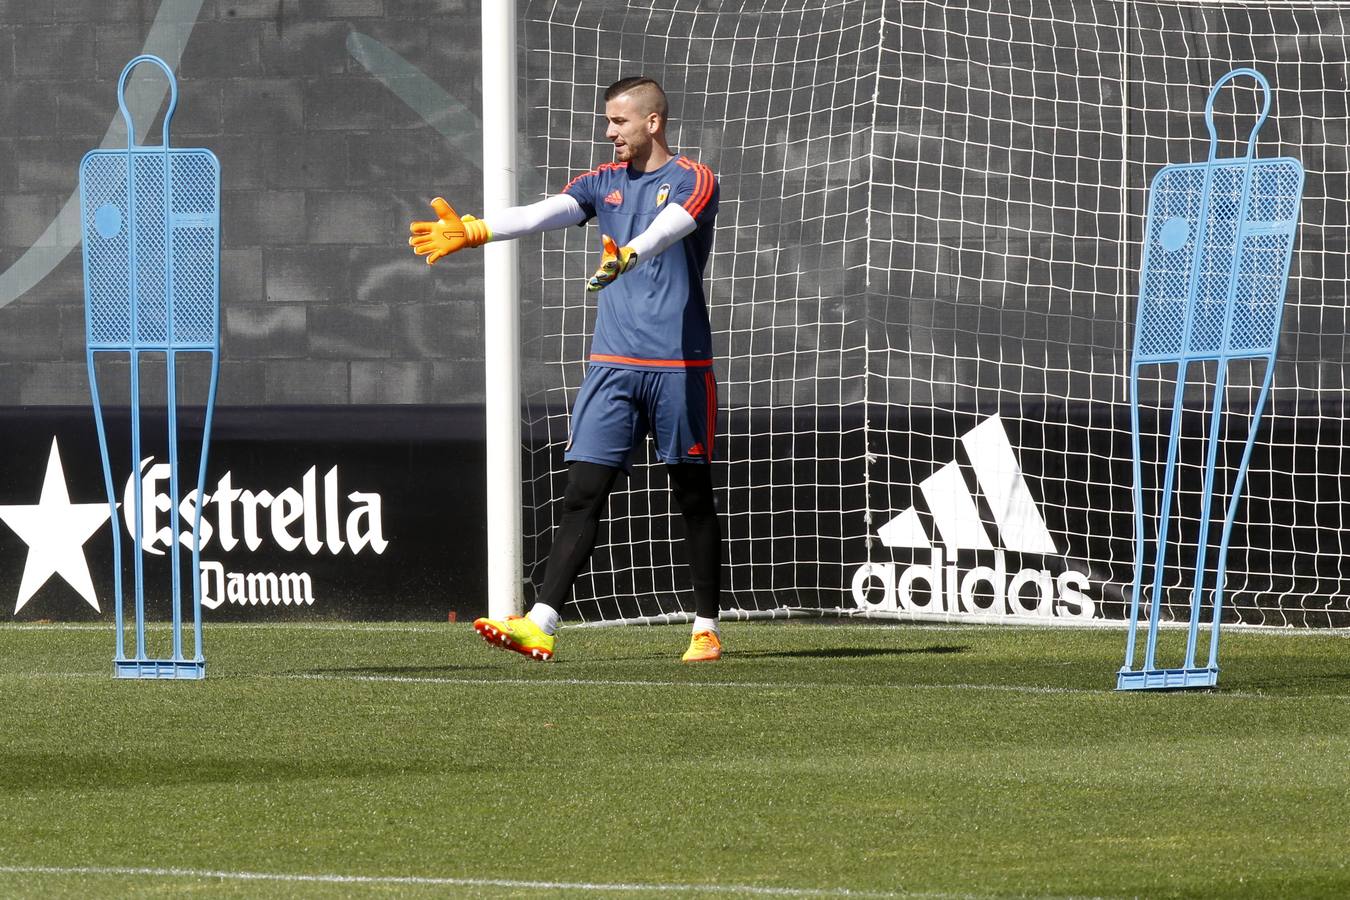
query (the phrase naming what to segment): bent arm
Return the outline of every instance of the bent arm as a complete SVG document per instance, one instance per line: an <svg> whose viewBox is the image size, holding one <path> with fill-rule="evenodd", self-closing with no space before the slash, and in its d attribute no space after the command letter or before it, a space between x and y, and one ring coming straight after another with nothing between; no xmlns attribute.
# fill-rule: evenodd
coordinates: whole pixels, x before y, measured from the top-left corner
<svg viewBox="0 0 1350 900"><path fill-rule="evenodd" d="M600 266L588 281L587 292L594 292L604 289L620 275L656 257L667 248L696 230L697 222L686 209L676 203L661 210L644 231L622 248L618 247L609 235L602 235L604 250Z"/></svg>
<svg viewBox="0 0 1350 900"><path fill-rule="evenodd" d="M489 228L493 240L508 240L584 223L587 217L578 202L568 194L557 194L532 204L501 210L483 219Z"/></svg>
<svg viewBox="0 0 1350 900"><path fill-rule="evenodd" d="M637 265L654 258L670 246L695 231L698 223L681 205L672 203L659 213L645 231L632 240L628 245L637 255Z"/></svg>

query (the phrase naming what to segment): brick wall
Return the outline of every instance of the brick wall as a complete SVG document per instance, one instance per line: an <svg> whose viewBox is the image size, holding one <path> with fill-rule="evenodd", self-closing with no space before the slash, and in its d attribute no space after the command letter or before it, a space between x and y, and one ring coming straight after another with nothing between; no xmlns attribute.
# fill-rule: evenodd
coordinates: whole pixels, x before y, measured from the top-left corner
<svg viewBox="0 0 1350 900"><path fill-rule="evenodd" d="M222 405L471 402L482 398L481 256L450 257L430 270L406 246L407 221L424 216L429 198L442 193L469 211L481 206L481 178L476 159L466 159L352 54L352 35L363 35L405 59L472 114L473 147L479 110L479 4L460 0L204 0L194 20L172 26L173 41L181 48L178 109L172 123L174 146L208 146L220 158L222 173ZM126 140L117 109L116 84L123 65L143 48L161 5L153 0L16 0L0 3L0 272L35 246L77 188L79 159L113 127L116 146ZM82 268L77 243L39 283L18 295L0 307L0 405L59 405L88 403L84 356ZM145 66L133 77L133 92L162 76ZM186 20L197 2L163 1Z"/></svg>

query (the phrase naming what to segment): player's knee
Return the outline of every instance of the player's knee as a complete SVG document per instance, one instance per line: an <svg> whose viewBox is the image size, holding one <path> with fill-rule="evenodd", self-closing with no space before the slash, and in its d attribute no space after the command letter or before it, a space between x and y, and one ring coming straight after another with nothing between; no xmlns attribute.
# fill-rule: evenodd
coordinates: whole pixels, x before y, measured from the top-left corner
<svg viewBox="0 0 1350 900"><path fill-rule="evenodd" d="M710 473L706 465L696 464L684 464L669 466L671 488L678 506L686 518L708 518L716 515L716 507Z"/></svg>
<svg viewBox="0 0 1350 900"><path fill-rule="evenodd" d="M677 502L683 515L688 518L711 518L716 516L716 509L712 492L677 493Z"/></svg>
<svg viewBox="0 0 1350 900"><path fill-rule="evenodd" d="M617 468L583 462L575 462L569 467L568 478L562 501L564 514L595 514L603 504L607 497L617 475Z"/></svg>

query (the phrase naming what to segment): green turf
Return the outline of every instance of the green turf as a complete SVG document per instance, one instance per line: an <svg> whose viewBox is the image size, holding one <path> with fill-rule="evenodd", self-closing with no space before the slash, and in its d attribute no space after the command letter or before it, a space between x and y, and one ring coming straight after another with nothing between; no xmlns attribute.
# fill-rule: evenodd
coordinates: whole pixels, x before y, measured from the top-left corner
<svg viewBox="0 0 1350 900"><path fill-rule="evenodd" d="M634 886L601 895L671 895L677 886L878 892L943 896L1350 896L1350 641L1341 635L1225 634L1222 691L1205 694L1118 695L1110 690L1124 648L1122 632L807 624L725 625L729 655L718 665L681 666L685 628L568 629L554 663L537 664L483 645L467 626L208 626L209 678L203 683L113 682L108 630L0 627L0 895L532 896L564 890L527 884ZM104 867L438 879L434 881L305 882L85 871Z"/></svg>

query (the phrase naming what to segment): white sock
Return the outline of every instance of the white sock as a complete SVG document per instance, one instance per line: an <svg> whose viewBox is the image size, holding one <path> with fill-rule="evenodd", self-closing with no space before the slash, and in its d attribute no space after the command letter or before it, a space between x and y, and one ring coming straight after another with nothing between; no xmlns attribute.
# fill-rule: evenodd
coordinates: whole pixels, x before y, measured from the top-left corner
<svg viewBox="0 0 1350 900"><path fill-rule="evenodd" d="M553 607L540 603L535 603L527 614L528 618L547 634L553 635L559 627L560 615Z"/></svg>
<svg viewBox="0 0 1350 900"><path fill-rule="evenodd" d="M716 618L706 618L696 616L693 623L692 632L697 633L703 631L709 631L720 636L719 627L719 620Z"/></svg>

